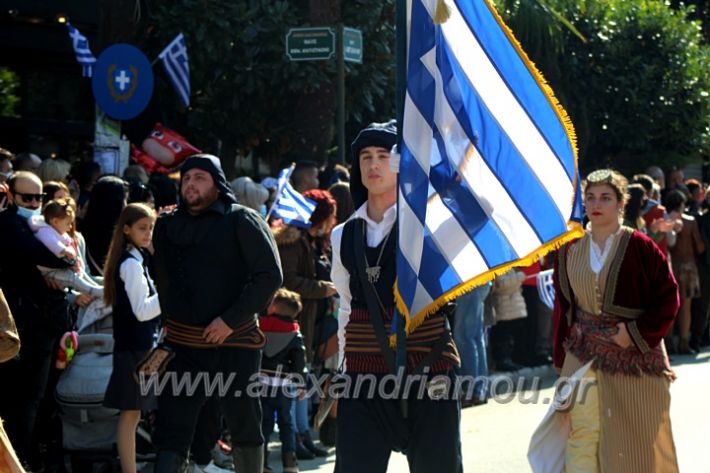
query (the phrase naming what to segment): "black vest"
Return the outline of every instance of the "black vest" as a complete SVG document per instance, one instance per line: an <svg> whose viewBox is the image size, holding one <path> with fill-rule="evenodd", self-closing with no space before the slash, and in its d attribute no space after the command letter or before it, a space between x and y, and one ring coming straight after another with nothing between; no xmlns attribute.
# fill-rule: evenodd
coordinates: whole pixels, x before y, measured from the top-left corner
<svg viewBox="0 0 710 473"><path fill-rule="evenodd" d="M114 351L146 351L152 348L160 322L160 317L142 322L138 320L133 312L123 281L120 277L120 268L122 263L129 258L136 258L125 250L115 270L116 292L116 300L113 306L114 346ZM139 250L143 256L143 270L147 280L147 260L148 256L145 251ZM149 295L154 295L155 291L150 287Z"/></svg>
<svg viewBox="0 0 710 473"><path fill-rule="evenodd" d="M382 255L379 264L381 268L379 280L374 284L378 295L385 309L389 309L395 306L393 288L396 276L396 257L397 227L396 222L388 238L383 239L377 247L372 248L367 245L366 234L354 235L355 227L352 220L344 225L340 251L342 264L346 268L350 275L351 308L367 309L364 293L361 284L355 259L355 249L350 243L354 243L357 238L364 245L367 258L366 266L375 266L381 251ZM383 244L387 246L382 249Z"/></svg>
<svg viewBox="0 0 710 473"><path fill-rule="evenodd" d="M367 247L366 235L355 234L358 229L354 219L345 224L342 235L340 253L342 264L350 274L351 310L349 321L345 329L345 354L347 370L351 373L365 373L386 374L391 372L383 355L383 350L391 350L391 347L384 348L377 338L372 317L382 317L384 328L387 334L391 334L393 314L395 304L393 288L396 276L396 259L397 225L393 226L392 233L375 248ZM437 341L444 336L444 351L428 365L431 373L444 373L461 362L447 326L445 313L439 312L428 317L421 325L407 336L407 370L410 372L420 366ZM378 281L373 284L385 313L370 314L359 274L356 246L360 244L364 245L367 262L364 266L375 266L381 249L382 256L379 262L380 274Z"/></svg>

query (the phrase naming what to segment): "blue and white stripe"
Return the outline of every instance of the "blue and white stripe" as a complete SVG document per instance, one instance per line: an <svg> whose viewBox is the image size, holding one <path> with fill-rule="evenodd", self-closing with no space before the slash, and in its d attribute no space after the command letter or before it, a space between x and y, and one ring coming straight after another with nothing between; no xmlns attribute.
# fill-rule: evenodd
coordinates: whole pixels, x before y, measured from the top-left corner
<svg viewBox="0 0 710 473"><path fill-rule="evenodd" d="M295 190L289 182L290 176L294 169L294 165L281 171L279 177L279 186L277 190L277 197L269 213L283 219L284 223L306 229L311 228L310 218L316 207L317 203L305 197Z"/></svg>
<svg viewBox="0 0 710 473"><path fill-rule="evenodd" d="M536 284L538 289L538 293L541 300L549 309L553 309L554 305L555 293L553 282L553 277L554 269L549 269L551 270L542 271L536 275Z"/></svg>
<svg viewBox="0 0 710 473"><path fill-rule="evenodd" d="M187 108L190 104L190 81L189 64L187 50L183 34L181 33L160 53L159 57L162 61L166 72L181 100Z"/></svg>
<svg viewBox="0 0 710 473"><path fill-rule="evenodd" d="M399 191L399 236L397 295L400 308L417 326L426 315L463 290L490 279L497 273L576 234L581 213L576 189L579 185L574 145L553 103L503 30L488 0L446 0L452 14L441 26L433 23L436 0L410 0L408 7L409 37L407 87L404 112Z"/></svg>
<svg viewBox="0 0 710 473"><path fill-rule="evenodd" d="M68 21L66 24L75 54L76 59L82 67L82 73L83 77L92 77L93 67L96 60L89 47L88 39L73 26Z"/></svg>

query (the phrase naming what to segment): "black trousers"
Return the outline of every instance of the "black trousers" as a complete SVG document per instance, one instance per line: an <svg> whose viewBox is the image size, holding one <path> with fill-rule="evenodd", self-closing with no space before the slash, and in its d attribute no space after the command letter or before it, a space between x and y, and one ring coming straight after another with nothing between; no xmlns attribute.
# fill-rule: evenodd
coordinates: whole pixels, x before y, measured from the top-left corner
<svg viewBox="0 0 710 473"><path fill-rule="evenodd" d="M186 457L191 444L200 412L209 395L218 397L220 408L231 434L231 438L233 446L258 446L264 443L261 427L262 413L258 395L261 384L252 376L259 372L261 360L261 350L230 348L199 349L180 346L173 346L176 356L171 362L163 378L166 382L159 396L155 430L153 440L157 451L172 451ZM187 390L185 383L178 389L182 380L187 380L193 384ZM221 376L223 392L219 392L219 385L214 381ZM250 384L257 386L256 391L249 389ZM218 386L211 394L208 388Z"/></svg>
<svg viewBox="0 0 710 473"><path fill-rule="evenodd" d="M431 400L426 393L422 400L411 394L409 400L383 399L376 394L371 400L361 396L357 398L341 398L338 402L336 457L336 473L386 473L392 450L402 452L406 454L411 473L463 473L460 436L460 405L458 400ZM403 416L401 402L407 402L407 418Z"/></svg>
<svg viewBox="0 0 710 473"><path fill-rule="evenodd" d="M208 398L201 410L198 419L190 451L193 461L199 465L207 465L212 459L211 452L219 438L222 430L220 405L218 398L213 396Z"/></svg>

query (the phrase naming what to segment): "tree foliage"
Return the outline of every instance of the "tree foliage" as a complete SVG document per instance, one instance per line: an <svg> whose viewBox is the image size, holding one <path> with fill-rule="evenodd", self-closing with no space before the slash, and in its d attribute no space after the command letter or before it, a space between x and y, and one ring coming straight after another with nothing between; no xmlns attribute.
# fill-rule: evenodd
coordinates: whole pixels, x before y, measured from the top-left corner
<svg viewBox="0 0 710 473"><path fill-rule="evenodd" d="M16 109L19 104L20 100L17 94L20 84L17 74L6 68L0 68L0 116L9 117L19 117Z"/></svg>
<svg viewBox="0 0 710 473"><path fill-rule="evenodd" d="M223 156L234 150L244 155L255 149L276 164L282 156L289 154L321 161L334 139L336 61L289 62L285 54L285 36L290 27L334 25L341 17L345 25L363 29L365 58L362 65L347 64L347 117L352 122L358 122L382 109L391 114L394 104L390 88L393 83L394 0L355 0L347 2L310 0L247 0L229 1L177 0L169 3L158 2L142 24L144 48L155 55L180 31L185 35L189 54L192 91L192 102L190 111L181 108L167 80L157 80L161 105L186 133L206 150L216 151L216 143L221 142Z"/></svg>
<svg viewBox="0 0 710 473"><path fill-rule="evenodd" d="M636 171L652 163L664 166L687 164L710 150L710 47L704 44L699 23L688 18L692 10L681 6L675 10L661 0L545 0L574 24L588 41L583 43L572 33L559 25L529 0L507 1L501 2L508 22L533 60L540 68L567 109L577 129L582 165L587 168L611 164L625 171Z"/></svg>

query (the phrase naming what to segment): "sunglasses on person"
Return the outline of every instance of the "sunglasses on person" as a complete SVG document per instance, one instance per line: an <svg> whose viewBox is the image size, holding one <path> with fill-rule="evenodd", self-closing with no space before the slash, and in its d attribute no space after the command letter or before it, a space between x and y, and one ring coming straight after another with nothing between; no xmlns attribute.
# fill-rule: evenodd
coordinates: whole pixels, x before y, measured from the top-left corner
<svg viewBox="0 0 710 473"><path fill-rule="evenodd" d="M24 202L30 202L34 200L38 202L42 202L42 200L43 194L39 194L25 193L14 192L13 194L16 196L20 196Z"/></svg>

